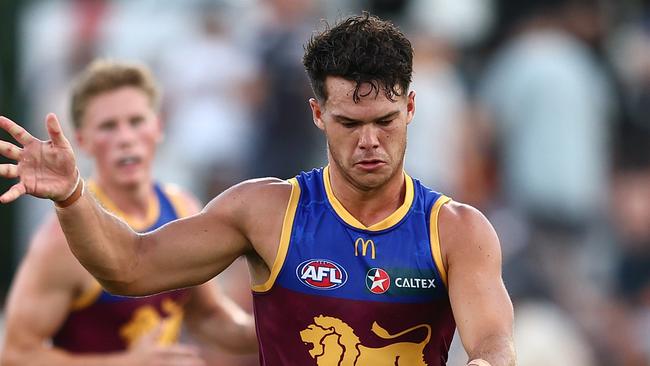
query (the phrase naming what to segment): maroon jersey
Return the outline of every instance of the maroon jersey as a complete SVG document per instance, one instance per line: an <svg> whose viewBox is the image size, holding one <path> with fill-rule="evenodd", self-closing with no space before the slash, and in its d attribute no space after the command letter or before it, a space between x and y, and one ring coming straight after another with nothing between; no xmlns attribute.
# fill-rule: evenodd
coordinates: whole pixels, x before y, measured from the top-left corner
<svg viewBox="0 0 650 366"><path fill-rule="evenodd" d="M406 176L406 197L402 206L382 222L367 227L350 215L332 193L327 168L302 174L290 181L293 188L284 221L278 253L267 283L253 288L256 321L262 365L375 366L440 366L446 363L448 350L454 334L455 324L446 288L446 273L442 264L437 225L438 211L450 199L425 187L416 180Z"/></svg>
<svg viewBox="0 0 650 366"><path fill-rule="evenodd" d="M97 282L95 287L82 295L73 302L71 311L62 326L53 338L53 345L74 353L101 353L125 350L140 337L162 324L160 344L168 344L175 343L179 335L183 317L183 306L188 296L188 290L179 290L146 297L133 298L112 295L104 291ZM154 185L157 199L149 215L148 222L137 224L132 222L128 223L136 230L143 232L153 230L170 221L186 215L183 204L172 188L163 189L158 185ZM89 187L101 203L109 210L124 218L126 218L91 181Z"/></svg>

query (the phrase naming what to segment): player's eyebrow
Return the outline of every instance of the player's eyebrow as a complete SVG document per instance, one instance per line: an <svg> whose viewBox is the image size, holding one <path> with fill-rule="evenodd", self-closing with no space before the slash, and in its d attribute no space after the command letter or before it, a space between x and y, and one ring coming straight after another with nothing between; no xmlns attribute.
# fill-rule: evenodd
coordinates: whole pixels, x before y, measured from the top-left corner
<svg viewBox="0 0 650 366"><path fill-rule="evenodd" d="M344 115L337 114L333 114L333 117L338 120L341 121L352 123L363 123L364 121L356 119L351 118ZM397 116L400 112L398 109L397 111L393 111L374 119L373 121L380 121L393 118Z"/></svg>

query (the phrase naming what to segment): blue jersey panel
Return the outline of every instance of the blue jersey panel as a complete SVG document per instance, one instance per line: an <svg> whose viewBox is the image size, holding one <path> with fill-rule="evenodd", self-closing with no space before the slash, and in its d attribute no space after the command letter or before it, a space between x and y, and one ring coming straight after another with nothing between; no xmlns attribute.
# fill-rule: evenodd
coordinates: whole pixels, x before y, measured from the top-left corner
<svg viewBox="0 0 650 366"><path fill-rule="evenodd" d="M447 292L432 255L429 220L432 206L442 195L421 185L419 181L406 176L407 184L412 184L412 202L403 215L390 226L379 230L369 230L356 227L345 220L334 208L323 179L329 179L322 168L298 176L301 194L293 225L292 233L286 257L275 285L306 294L365 301L386 302L420 303L447 298Z"/></svg>

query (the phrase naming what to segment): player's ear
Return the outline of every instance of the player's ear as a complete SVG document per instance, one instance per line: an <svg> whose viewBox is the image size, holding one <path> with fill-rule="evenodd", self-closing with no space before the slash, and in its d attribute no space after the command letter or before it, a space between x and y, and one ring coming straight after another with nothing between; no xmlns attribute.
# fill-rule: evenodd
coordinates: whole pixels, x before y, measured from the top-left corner
<svg viewBox="0 0 650 366"><path fill-rule="evenodd" d="M155 120L158 132L157 130L156 142L159 143L163 142L165 138L165 124L163 118L158 115L155 116L156 122Z"/></svg>
<svg viewBox="0 0 650 366"><path fill-rule="evenodd" d="M309 102L312 112L313 121L314 123L319 129L324 130L325 128L324 123L322 120L322 111L321 106L318 100L314 98L310 98Z"/></svg>
<svg viewBox="0 0 650 366"><path fill-rule="evenodd" d="M90 147L88 145L88 140L85 136L85 131L83 125L82 126L76 127L75 128L74 134L75 138L75 141L77 145L84 153L88 155L92 155L90 151Z"/></svg>
<svg viewBox="0 0 650 366"><path fill-rule="evenodd" d="M414 116L415 110L415 98L416 94L415 91L410 91L408 95L407 96L407 124L409 124L412 120Z"/></svg>

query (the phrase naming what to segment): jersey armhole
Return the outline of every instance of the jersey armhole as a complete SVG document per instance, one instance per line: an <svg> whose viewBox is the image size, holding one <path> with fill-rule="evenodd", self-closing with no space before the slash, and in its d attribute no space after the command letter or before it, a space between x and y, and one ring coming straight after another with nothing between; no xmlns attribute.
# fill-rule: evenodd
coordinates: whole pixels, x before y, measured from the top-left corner
<svg viewBox="0 0 650 366"><path fill-rule="evenodd" d="M268 292L273 286L285 261L289 246L296 212L299 201L301 190L297 179L293 178L287 181L292 185L289 201L284 216L279 246L269 277L265 283L258 285L252 286L252 290L259 293Z"/></svg>
<svg viewBox="0 0 650 366"><path fill-rule="evenodd" d="M446 288L448 288L447 279L447 274L442 257L441 245L440 244L438 221L440 209L445 204L451 201L449 197L442 195L436 200L431 210L430 219L430 244L434 262L442 280Z"/></svg>

